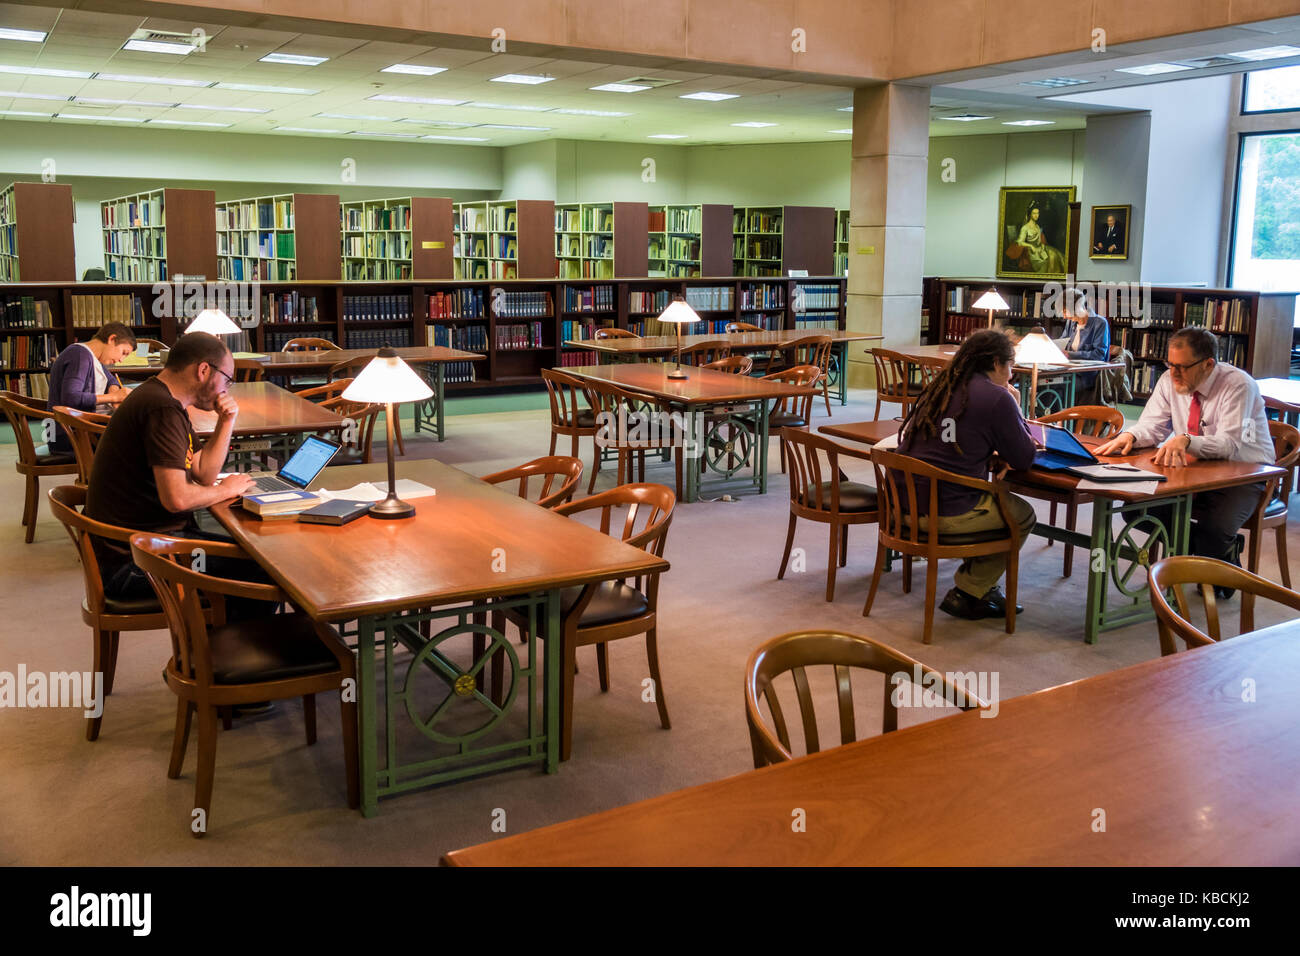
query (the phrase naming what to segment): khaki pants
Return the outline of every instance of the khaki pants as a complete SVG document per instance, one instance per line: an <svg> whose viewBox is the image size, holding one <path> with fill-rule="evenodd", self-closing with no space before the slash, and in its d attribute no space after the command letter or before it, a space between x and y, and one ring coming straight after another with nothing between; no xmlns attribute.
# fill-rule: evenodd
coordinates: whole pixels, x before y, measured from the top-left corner
<svg viewBox="0 0 1300 956"><path fill-rule="evenodd" d="M1006 557L1005 552L965 559L954 575L955 587L976 598L980 598L1000 581L1006 570ZM963 534L1002 529L1006 527L994 495L985 493L973 509L963 514L939 517L939 530L941 534ZM1032 505L1014 494L1008 496L1012 516L1019 527L1021 548L1037 521ZM928 517L921 519L921 530L928 530Z"/></svg>

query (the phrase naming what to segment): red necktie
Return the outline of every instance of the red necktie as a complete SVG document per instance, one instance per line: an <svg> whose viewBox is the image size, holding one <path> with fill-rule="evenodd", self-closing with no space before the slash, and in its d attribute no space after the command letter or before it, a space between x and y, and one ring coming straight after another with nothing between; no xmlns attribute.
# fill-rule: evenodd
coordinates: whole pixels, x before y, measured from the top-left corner
<svg viewBox="0 0 1300 956"><path fill-rule="evenodd" d="M1191 436L1199 436L1201 432L1201 404L1199 392L1194 392L1190 402L1187 426L1187 434Z"/></svg>

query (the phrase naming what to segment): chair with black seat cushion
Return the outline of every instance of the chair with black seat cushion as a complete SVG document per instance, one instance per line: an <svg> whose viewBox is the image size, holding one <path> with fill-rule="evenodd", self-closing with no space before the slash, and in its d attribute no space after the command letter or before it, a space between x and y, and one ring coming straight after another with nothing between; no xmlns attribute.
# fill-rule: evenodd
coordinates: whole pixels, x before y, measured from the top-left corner
<svg viewBox="0 0 1300 956"><path fill-rule="evenodd" d="M911 383L909 368L909 358L895 351L873 347L870 351L873 361L876 383L876 405L872 420L879 420L881 403L899 403L902 408L901 416L905 418L911 406L921 394L924 386Z"/></svg>
<svg viewBox="0 0 1300 956"><path fill-rule="evenodd" d="M171 635L173 655L164 669L164 680L177 696L177 711L168 778L180 777L193 716L198 715L199 749L194 808L203 810L204 828L190 827L197 838L210 826L219 708L270 700L302 697L308 745L316 743L315 693L340 691L345 680L355 681L354 655L334 629L298 610L209 627L202 611L199 594L217 594L280 603L290 599L276 586L220 578L194 570L190 565L192 551L200 547L213 557L247 558L237 545L207 540L190 540L138 533L131 538L131 553L137 565L146 573L163 608ZM348 807L359 805L356 703L339 693Z"/></svg>
<svg viewBox="0 0 1300 956"><path fill-rule="evenodd" d="M978 479L940 469L917 459L876 447L870 451L880 500L877 558L863 616L869 615L889 549L903 555L903 591L910 594L912 559L923 556L926 561L926 590L923 643L931 643L939 559L963 559L1003 552L1007 555L1006 586L1006 633L1013 633L1015 628L1020 532L1009 502L1008 493L1003 482ZM939 534L937 522L926 521L927 528L923 530L920 525L927 515L939 515L938 492L941 483L955 484L993 495L1005 525L1003 529L961 534ZM918 490L918 479L928 484L928 493ZM922 502L928 503L924 510L917 506Z"/></svg>
<svg viewBox="0 0 1300 956"><path fill-rule="evenodd" d="M1123 415L1116 409L1103 405L1086 405L1067 408L1038 418L1040 422L1047 424L1058 424L1075 434L1104 439L1123 429L1124 425ZM1066 522L1069 530L1075 530L1079 505L1093 502L1093 495L1072 489L1068 491L1043 492L1042 497L1050 502L1049 523L1056 525L1058 503L1066 504ZM1072 573L1073 544L1064 545L1063 576L1070 577Z"/></svg>
<svg viewBox="0 0 1300 956"><path fill-rule="evenodd" d="M901 687L894 675L903 675L907 683L913 683L918 675L924 675L925 692L937 695L962 710L976 710L988 705L968 687L959 686L942 674L889 646L863 636L833 631L812 630L785 634L765 642L753 651L746 666L744 696L755 769L794 759L793 746L776 685L777 678L789 672L793 679L804 735L804 754L821 752L816 715L807 671L814 667L833 667L840 728L840 746L858 740L850 669L872 670L884 676L882 733L894 732L898 726L898 709L894 695ZM764 718L761 704L765 701L771 717L772 727Z"/></svg>
<svg viewBox="0 0 1300 956"><path fill-rule="evenodd" d="M1276 487L1276 494L1265 496L1256 512L1244 527L1252 533L1248 554L1247 568L1254 573L1258 573L1259 543L1254 539L1270 529L1275 532L1278 563L1283 586L1291 588L1287 543L1287 525L1290 497L1294 487L1295 468L1300 458L1300 429L1279 421L1269 421L1269 427L1275 450L1275 464L1287 471Z"/></svg>
<svg viewBox="0 0 1300 956"><path fill-rule="evenodd" d="M44 445L36 445L30 431L30 422L38 422L44 430L45 421L54 422L46 401L8 391L0 391L0 406L15 436L18 452L15 468L25 479L25 495L22 522L25 529L25 543L33 543L39 508L39 478L50 476L76 476L79 472L74 452L56 452Z"/></svg>
<svg viewBox="0 0 1300 956"><path fill-rule="evenodd" d="M784 578L794 538L797 520L801 518L829 524L830 534L826 592L826 601L833 601L837 568L847 563L847 528L851 525L875 523L878 519L877 493L871 486L849 480L840 467L840 457L870 461L869 455L841 445L826 437L791 428L782 428L779 435L789 467L790 495L790 512L787 537L777 579Z"/></svg>
<svg viewBox="0 0 1300 956"><path fill-rule="evenodd" d="M62 406L56 406L50 410L51 415L67 436L72 446L78 469L77 483L84 486L88 485L96 447L109 422L108 415Z"/></svg>
<svg viewBox="0 0 1300 956"><path fill-rule="evenodd" d="M605 644L616 639L645 634L649 670L662 728L671 729L659 664L657 644L657 606L659 572L636 578L634 582L610 581L564 589L561 594L562 641L562 736L561 759L569 759L572 742L572 717L577 647L596 644L601 691L609 691L609 668ZM571 516L595 510L600 511L600 532L617 535L625 542L662 558L676 500L671 490L661 484L625 484L555 509L556 513ZM513 612L506 613L521 630L527 627L527 618ZM615 511L622 513L621 530L613 529Z"/></svg>
<svg viewBox="0 0 1300 956"><path fill-rule="evenodd" d="M1215 588L1227 588L1241 592L1239 635L1254 631L1254 597L1260 597L1282 604L1296 612L1300 612L1300 594L1224 561L1192 555L1166 557L1151 567L1148 582L1148 592L1155 613L1162 657L1174 654L1178 651L1175 639L1181 640L1187 649L1214 644L1222 640ZM1186 584L1201 595L1207 630L1202 631L1192 623L1189 603L1182 590ZM1171 607L1166 596L1173 593L1176 606Z"/></svg>
<svg viewBox="0 0 1300 956"><path fill-rule="evenodd" d="M599 403L585 381L558 369L541 369L541 376L548 393L551 421L549 455L556 455L558 437L566 436L571 439L571 457L578 457L580 438L587 437L593 439L593 464L587 492L592 493L601 466L602 456L600 447L596 442L596 410Z"/></svg>
<svg viewBox="0 0 1300 956"><path fill-rule="evenodd" d="M777 433L784 428L808 430L811 417L812 404L815 393L812 389L821 374L821 368L809 365L790 368L762 376L760 381L770 381L810 389L806 394L783 397L775 400L769 411L768 423L769 435ZM783 474L786 470L785 447L780 445L780 467Z"/></svg>

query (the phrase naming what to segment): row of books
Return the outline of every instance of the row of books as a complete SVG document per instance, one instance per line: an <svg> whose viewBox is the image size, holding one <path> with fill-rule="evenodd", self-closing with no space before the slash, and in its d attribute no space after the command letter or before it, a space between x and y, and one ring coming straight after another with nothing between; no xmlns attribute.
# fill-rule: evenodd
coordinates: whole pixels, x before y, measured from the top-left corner
<svg viewBox="0 0 1300 956"><path fill-rule="evenodd" d="M378 349L386 346L398 348L411 346L411 328L395 328L358 330L352 329L345 330L345 342L347 348L358 349Z"/></svg>
<svg viewBox="0 0 1300 956"><path fill-rule="evenodd" d="M1173 328L1176 323L1174 303L1157 303L1148 301L1144 307L1141 302L1133 301L1126 306L1123 302L1116 301L1116 316L1109 316L1110 304L1104 296L1098 296L1095 308L1098 314L1108 318L1114 324L1132 324L1137 318L1136 312L1140 308L1144 308L1144 327Z"/></svg>
<svg viewBox="0 0 1300 956"><path fill-rule="evenodd" d="M1167 354L1167 348L1169 339L1173 334L1172 330L1154 331L1138 329L1120 329L1120 346L1131 351L1136 358L1158 360L1164 360Z"/></svg>
<svg viewBox="0 0 1300 956"><path fill-rule="evenodd" d="M469 260L455 259L455 273L457 279L484 280L488 278L488 264L486 260Z"/></svg>
<svg viewBox="0 0 1300 956"><path fill-rule="evenodd" d="M463 288L430 293L427 297L427 317L431 319L454 318L486 318L486 290L479 288Z"/></svg>
<svg viewBox="0 0 1300 956"><path fill-rule="evenodd" d="M121 228L158 227L165 225L163 195L160 193L152 197L139 197L135 199L103 203L101 207L102 213L102 225L109 229Z"/></svg>
<svg viewBox="0 0 1300 956"><path fill-rule="evenodd" d="M543 328L543 322L499 324L495 327L495 343L498 350L537 348L544 347Z"/></svg>
<svg viewBox="0 0 1300 956"><path fill-rule="evenodd" d="M760 233L779 234L782 230L782 213L778 211L772 212L750 210L743 230L737 229L733 231L744 231L750 233Z"/></svg>
<svg viewBox="0 0 1300 956"><path fill-rule="evenodd" d="M599 356L594 352L584 349L571 349L562 351L560 359L561 367L573 367L594 366L599 364Z"/></svg>
<svg viewBox="0 0 1300 956"><path fill-rule="evenodd" d="M518 266L516 262L512 260L507 260L495 259L490 261L490 276L492 279L511 280L518 278Z"/></svg>
<svg viewBox="0 0 1300 956"><path fill-rule="evenodd" d="M561 260L559 264L560 279L613 279L613 258L594 259L573 259Z"/></svg>
<svg viewBox="0 0 1300 956"><path fill-rule="evenodd" d="M567 209L556 207L555 212L555 232L572 232L576 233L581 231L581 215L579 209Z"/></svg>
<svg viewBox="0 0 1300 956"><path fill-rule="evenodd" d="M268 322L301 323L319 323L321 319L316 296L302 296L297 292L286 292L282 293L268 293L263 299L265 306L263 314Z"/></svg>
<svg viewBox="0 0 1300 956"><path fill-rule="evenodd" d="M612 207L595 207L583 209L583 232L612 232L614 225L614 215Z"/></svg>
<svg viewBox="0 0 1300 956"><path fill-rule="evenodd" d="M59 344L55 336L51 334L43 335L23 335L0 338L0 368L17 369L46 368L52 362L59 351Z"/></svg>
<svg viewBox="0 0 1300 956"><path fill-rule="evenodd" d="M559 257L567 256L572 257L578 257L582 255L581 235L577 234L569 234L557 235L556 240L556 255Z"/></svg>
<svg viewBox="0 0 1300 956"><path fill-rule="evenodd" d="M945 343L962 343L968 335L977 330L989 327L988 317L965 314L948 313L944 324L942 340Z"/></svg>
<svg viewBox="0 0 1300 956"><path fill-rule="evenodd" d="M105 253L120 255L166 257L165 233L160 230L140 231L112 230L103 232Z"/></svg>
<svg viewBox="0 0 1300 956"><path fill-rule="evenodd" d="M343 249L343 256L357 258L408 259L412 258L412 244L410 235L398 232L384 233L380 232L362 236L352 235L344 237L342 245Z"/></svg>
<svg viewBox="0 0 1300 956"><path fill-rule="evenodd" d="M393 259L348 259L343 262L343 278L350 280L372 281L377 280L409 280L412 276L412 267L409 260Z"/></svg>
<svg viewBox="0 0 1300 956"><path fill-rule="evenodd" d="M673 260L682 260L695 261L700 259L701 249L701 239L678 236L669 236L667 244L667 256Z"/></svg>
<svg viewBox="0 0 1300 956"><path fill-rule="evenodd" d="M648 231L652 234L665 232L667 227L667 215L665 210L660 210L650 209L648 213Z"/></svg>
<svg viewBox="0 0 1300 956"><path fill-rule="evenodd" d="M478 257L487 258L487 236L473 236L461 235L455 240L453 251L454 256L465 258Z"/></svg>
<svg viewBox="0 0 1300 956"><path fill-rule="evenodd" d="M741 288L741 309L767 309L784 307L784 288L778 284L753 284Z"/></svg>
<svg viewBox="0 0 1300 956"><path fill-rule="evenodd" d="M280 232L264 231L255 233L228 233L218 237L218 251L220 255L240 256L264 258L291 259L296 258L295 245L295 234L291 232Z"/></svg>
<svg viewBox="0 0 1300 956"><path fill-rule="evenodd" d="M367 204L361 208L349 205L341 208L342 229L349 232L370 231L407 231L411 229L412 214L410 205L381 206Z"/></svg>
<svg viewBox="0 0 1300 956"><path fill-rule="evenodd" d="M124 258L109 256L105 258L105 271L107 280L129 282L154 282L165 281L168 277L166 260Z"/></svg>
<svg viewBox="0 0 1300 956"><path fill-rule="evenodd" d="M492 257L502 259L516 259L518 247L517 240L514 236L506 234L496 234L491 237L492 241L489 246L492 250Z"/></svg>
<svg viewBox="0 0 1300 956"><path fill-rule="evenodd" d="M216 209L216 225L218 230L243 230L276 229L290 230L294 228L294 212L292 199L269 200L269 199L218 205Z"/></svg>
<svg viewBox="0 0 1300 956"><path fill-rule="evenodd" d="M541 291L494 291L492 297L494 315L506 317L550 316L552 311L550 292Z"/></svg>
<svg viewBox="0 0 1300 956"><path fill-rule="evenodd" d="M264 332L264 338L265 346L268 351L281 351L290 340L299 337L295 332ZM312 337L322 338L332 342L336 341L335 333L331 330L318 330L312 332Z"/></svg>
<svg viewBox="0 0 1300 956"><path fill-rule="evenodd" d="M672 292L668 290L629 292L629 298L628 309L629 313L661 313L672 302Z"/></svg>
<svg viewBox="0 0 1300 956"><path fill-rule="evenodd" d="M699 262L687 262L683 261L679 262L670 261L667 265L665 272L666 276L670 278L697 278L701 276L701 268Z"/></svg>
<svg viewBox="0 0 1300 956"><path fill-rule="evenodd" d="M755 313L745 315L744 321L750 324L756 325L765 330L781 330L784 326L784 313Z"/></svg>
<svg viewBox="0 0 1300 956"><path fill-rule="evenodd" d="M612 286L593 286L585 288L579 288L569 287L565 289L565 297L564 308L565 312L593 312L614 311L616 306L616 288Z"/></svg>
<svg viewBox="0 0 1300 956"><path fill-rule="evenodd" d="M475 362L466 361L448 363L444 364L444 382L451 384L456 384L476 381ZM444 325L428 325L426 329L426 344L430 346L455 347L452 343L450 334L452 327Z"/></svg>
<svg viewBox="0 0 1300 956"><path fill-rule="evenodd" d="M592 234L584 236L584 255L589 258L598 259L612 259L614 254L614 241L612 237Z"/></svg>
<svg viewBox="0 0 1300 956"><path fill-rule="evenodd" d="M610 327L609 325L597 324L589 321L575 320L563 320L560 325L561 341L576 341L593 339L598 329Z"/></svg>
<svg viewBox="0 0 1300 956"><path fill-rule="evenodd" d="M488 352L488 330L485 324L469 324L467 325L451 325L444 327L447 335L435 337L442 339L434 344L457 349L471 351Z"/></svg>
<svg viewBox="0 0 1300 956"><path fill-rule="evenodd" d="M764 239L749 237L745 258L754 259L780 260L781 256L781 241L777 239Z"/></svg>
<svg viewBox="0 0 1300 956"><path fill-rule="evenodd" d="M488 210L488 218L489 230L493 232L517 232L517 213L516 208L507 206L491 206Z"/></svg>
<svg viewBox="0 0 1300 956"><path fill-rule="evenodd" d="M1164 366L1159 364L1144 364L1133 367L1133 390L1136 395L1148 395L1153 391L1158 380L1165 370Z"/></svg>
<svg viewBox="0 0 1300 956"><path fill-rule="evenodd" d="M684 207L666 209L666 231L671 232L694 234L698 235L702 228L701 210L697 207Z"/></svg>
<svg viewBox="0 0 1300 956"><path fill-rule="evenodd" d="M8 296L0 300L0 327L9 329L28 328L49 328L54 326L49 302L43 300L37 301L31 296Z"/></svg>
<svg viewBox="0 0 1300 956"><path fill-rule="evenodd" d="M800 315L795 318L797 328L801 330L838 330L838 317L833 314L812 314L810 315Z"/></svg>
<svg viewBox="0 0 1300 956"><path fill-rule="evenodd" d="M653 267L656 260L661 260L666 258L666 245L664 236L661 234L650 233L648 240L648 259Z"/></svg>
<svg viewBox="0 0 1300 956"><path fill-rule="evenodd" d="M49 378L47 373L31 373L29 374L16 374L0 375L0 385L4 390L13 392L26 397L49 399Z"/></svg>
<svg viewBox="0 0 1300 956"><path fill-rule="evenodd" d="M142 301L138 296L129 294L94 295L84 294L75 294L71 296L73 328L97 328L108 322L118 322L132 326L141 326L145 324Z"/></svg>
<svg viewBox="0 0 1300 956"><path fill-rule="evenodd" d="M1248 361L1248 342L1245 338L1231 337L1225 337L1220 339L1219 343L1217 360L1243 369Z"/></svg>
<svg viewBox="0 0 1300 956"><path fill-rule="evenodd" d="M471 207L462 207L459 211L460 215L458 224L461 232L487 232L486 209Z"/></svg>
<svg viewBox="0 0 1300 956"><path fill-rule="evenodd" d="M839 286L832 284L812 284L800 283L795 286L796 310L809 311L819 309L838 309L840 302Z"/></svg>
<svg viewBox="0 0 1300 956"><path fill-rule="evenodd" d="M412 316L411 299L410 295L369 295L365 296L343 296L343 321L391 321L410 320Z"/></svg>
<svg viewBox="0 0 1300 956"><path fill-rule="evenodd" d="M745 262L743 274L754 277L764 278L769 277L779 277L783 275L780 264L763 264L753 261ZM739 269L737 274L741 274Z"/></svg>
<svg viewBox="0 0 1300 956"><path fill-rule="evenodd" d="M1214 332L1243 333L1249 330L1250 309L1248 301L1243 299L1208 299L1203 303L1187 303L1185 307L1185 325L1190 326L1200 326Z"/></svg>
<svg viewBox="0 0 1300 956"><path fill-rule="evenodd" d="M692 287L686 289L685 298L687 304L698 311L715 311L732 310L734 306L734 289L730 287Z"/></svg>

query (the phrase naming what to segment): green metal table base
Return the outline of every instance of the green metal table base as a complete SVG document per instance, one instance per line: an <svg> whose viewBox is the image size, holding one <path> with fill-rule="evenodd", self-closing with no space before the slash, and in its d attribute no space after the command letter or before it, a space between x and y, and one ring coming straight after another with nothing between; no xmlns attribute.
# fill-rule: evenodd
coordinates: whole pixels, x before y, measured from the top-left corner
<svg viewBox="0 0 1300 956"><path fill-rule="evenodd" d="M1136 503L1127 503L1101 497L1093 500L1093 524L1090 536L1040 522L1032 532L1042 537L1080 547L1087 551L1089 572L1085 621L1085 642L1096 643L1099 632L1154 618L1148 592L1146 573L1150 566L1165 556L1187 554L1189 549L1192 494ZM1173 515L1168 526L1150 511L1171 506ZM1139 567L1144 571L1140 584L1133 584L1132 580ZM1111 583L1119 593L1119 600L1111 601ZM1119 530L1115 531L1116 516L1124 520Z"/></svg>
<svg viewBox="0 0 1300 956"><path fill-rule="evenodd" d="M848 341L837 341L832 348L830 366L828 370L829 386L842 406L847 404L847 361Z"/></svg>
<svg viewBox="0 0 1300 956"><path fill-rule="evenodd" d="M1077 376L1073 374L1061 375L1045 381L1044 374L1040 370L1036 409L1031 409L1032 372L1017 372L1017 387L1021 395L1022 410L1027 417L1032 418L1053 413L1073 406L1075 402L1075 388Z"/></svg>
<svg viewBox="0 0 1300 956"><path fill-rule="evenodd" d="M419 367L422 376L434 392L433 397L425 402L415 403L414 410L414 430L417 434L426 429L433 432L440 443L445 438L445 366L442 362Z"/></svg>
<svg viewBox="0 0 1300 956"><path fill-rule="evenodd" d="M683 463L684 477L684 502L698 502L702 476L699 465L701 457L705 462L705 473L711 472L719 478L711 484L729 488L741 471L748 469L751 473L745 480L749 487L757 486L759 495L767 491L768 425L769 407L767 399L715 408L715 418L707 412L698 417L690 416L691 432L687 437L687 447L695 451L697 457L686 457Z"/></svg>
<svg viewBox="0 0 1300 956"><path fill-rule="evenodd" d="M357 621L359 736L362 815L375 816L379 798L488 772L541 763L548 774L557 771L559 754L559 667L561 638L558 589L449 607L364 617ZM528 643L514 646L504 633L472 619L475 614L509 609L528 616ZM508 693L499 707L482 689L484 668L498 651L511 670ZM464 670L440 648L446 641L462 635L482 635L487 648ZM516 739L491 735L522 695L526 700L526 733ZM430 711L420 709L417 680L427 674L446 685L447 695ZM463 718L471 705L484 711L484 721L459 732L438 727L453 715ZM442 750L437 754L404 752L417 746L405 740L399 751L398 726L405 720L423 736L418 749ZM401 674L395 657L399 642L413 653ZM381 749L378 700L381 689L384 703L384 741ZM539 671L539 641L544 648L543 672ZM547 639L539 637L544 622ZM377 657L383 674L376 674Z"/></svg>

